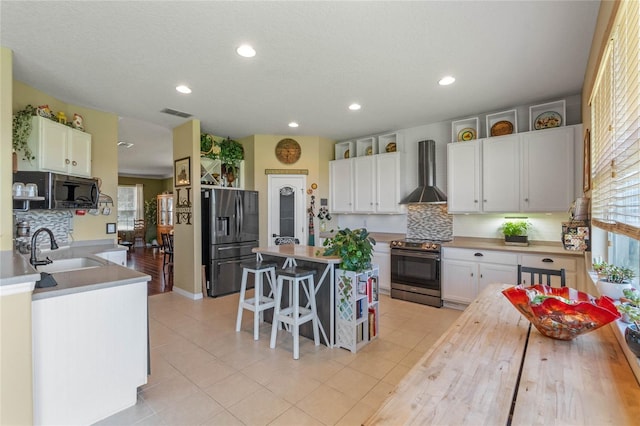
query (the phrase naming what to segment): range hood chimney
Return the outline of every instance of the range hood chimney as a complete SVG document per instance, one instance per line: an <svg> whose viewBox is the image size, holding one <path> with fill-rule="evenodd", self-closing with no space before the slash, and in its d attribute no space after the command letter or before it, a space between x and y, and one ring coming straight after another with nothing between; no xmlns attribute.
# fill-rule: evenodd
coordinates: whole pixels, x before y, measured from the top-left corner
<svg viewBox="0 0 640 426"><path fill-rule="evenodd" d="M418 188L402 200L399 204L420 203L445 204L447 201L446 195L439 189L435 185L436 168L435 141L432 140L418 141Z"/></svg>

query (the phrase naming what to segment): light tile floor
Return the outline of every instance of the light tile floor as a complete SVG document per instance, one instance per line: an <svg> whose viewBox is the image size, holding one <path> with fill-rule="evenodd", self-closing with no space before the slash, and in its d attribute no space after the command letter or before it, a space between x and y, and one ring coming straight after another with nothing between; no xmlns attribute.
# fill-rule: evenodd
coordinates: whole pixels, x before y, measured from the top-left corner
<svg viewBox="0 0 640 426"><path fill-rule="evenodd" d="M292 359L292 336L283 330L279 332L276 349L269 349L270 323L262 324L259 341L253 341L252 312L244 310L242 332L235 332L238 295L192 301L174 293L165 293L149 297L151 361L152 372L147 384L138 389L138 404L101 421L98 425L358 425L373 414L403 377L462 312L444 308L435 308L397 300L381 294L379 337L355 354L343 349L314 346L312 339L300 338L300 360Z"/></svg>

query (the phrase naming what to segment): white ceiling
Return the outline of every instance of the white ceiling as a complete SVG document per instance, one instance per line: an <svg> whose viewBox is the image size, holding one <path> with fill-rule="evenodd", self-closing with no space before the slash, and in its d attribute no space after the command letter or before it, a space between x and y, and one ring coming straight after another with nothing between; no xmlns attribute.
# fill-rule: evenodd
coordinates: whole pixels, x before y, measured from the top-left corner
<svg viewBox="0 0 640 426"><path fill-rule="evenodd" d="M368 2L132 1L1 1L1 45L14 51L14 78L66 102L120 115L120 139L136 144L130 149L120 148L119 173L158 177L172 175L171 129L186 120L159 112L165 108L188 112L201 121L202 131L238 139L252 134L313 135L339 140L452 119L580 93L600 1L433 1L411 2L389 1ZM258 52L254 59L239 58L234 49L242 43L251 43ZM436 81L449 73L458 79L454 85L442 88ZM185 83L194 90L190 95L178 94L174 87ZM351 112L346 107L354 101L363 104L361 111ZM286 124L296 120L301 126L292 130Z"/></svg>

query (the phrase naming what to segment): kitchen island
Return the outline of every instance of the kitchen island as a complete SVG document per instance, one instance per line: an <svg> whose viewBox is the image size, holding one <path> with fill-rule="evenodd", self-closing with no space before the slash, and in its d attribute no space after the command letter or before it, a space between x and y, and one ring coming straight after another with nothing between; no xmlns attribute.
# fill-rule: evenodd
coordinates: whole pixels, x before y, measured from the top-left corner
<svg viewBox="0 0 640 426"><path fill-rule="evenodd" d="M289 244L284 245L253 248L253 252L257 253L258 258L275 261L283 268L292 264L302 268L316 270L317 274L315 278L316 284L316 299L321 341L331 348L335 343L335 314L334 292L335 270L341 261L339 256L322 256L324 249L313 246ZM300 325L300 334L309 338L313 338L313 331L311 322ZM268 310L265 315L266 321L271 321L272 313Z"/></svg>
<svg viewBox="0 0 640 426"><path fill-rule="evenodd" d="M443 425L480 424L505 425L558 424L625 425L636 424L640 416L640 387L612 332L612 324L568 341L550 339L532 328L528 338L529 321L520 314L500 292L509 285L491 283L410 371L374 415L366 421L366 425L433 424ZM516 388L517 396L512 405Z"/></svg>

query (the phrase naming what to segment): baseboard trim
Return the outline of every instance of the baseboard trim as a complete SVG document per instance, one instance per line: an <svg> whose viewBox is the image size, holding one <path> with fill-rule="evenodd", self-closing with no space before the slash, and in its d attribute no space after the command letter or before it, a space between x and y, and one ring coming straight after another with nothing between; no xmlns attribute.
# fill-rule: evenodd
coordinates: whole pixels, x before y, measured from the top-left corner
<svg viewBox="0 0 640 426"><path fill-rule="evenodd" d="M174 286L172 290L173 291L178 294L191 300L198 300L203 298L202 293L200 292L196 293L192 293L178 287Z"/></svg>

